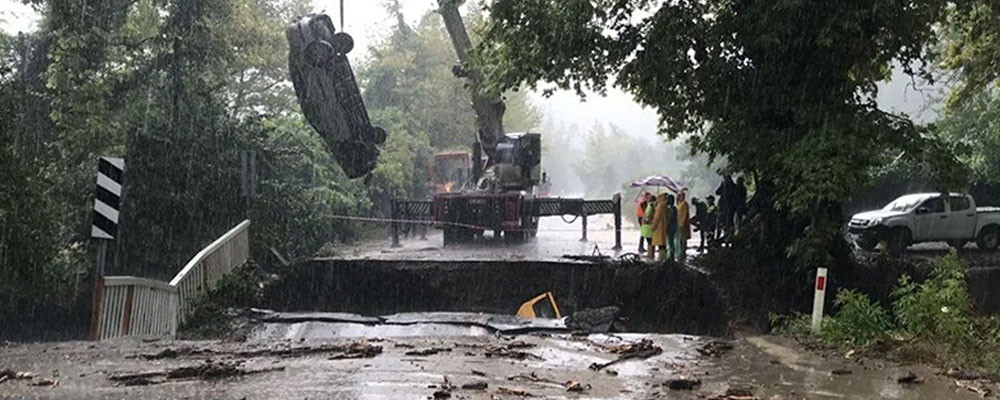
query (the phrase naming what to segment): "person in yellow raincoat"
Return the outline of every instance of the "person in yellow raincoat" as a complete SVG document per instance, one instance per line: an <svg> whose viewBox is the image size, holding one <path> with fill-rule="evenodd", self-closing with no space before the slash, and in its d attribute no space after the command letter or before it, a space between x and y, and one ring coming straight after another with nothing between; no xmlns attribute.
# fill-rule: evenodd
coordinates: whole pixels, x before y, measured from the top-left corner
<svg viewBox="0 0 1000 400"><path fill-rule="evenodd" d="M686 191L681 191L677 196L676 208L677 210L677 224L678 228L673 247L675 250L674 258L679 262L685 261L686 255L686 244L691 234L691 229L689 205L686 199Z"/></svg>
<svg viewBox="0 0 1000 400"><path fill-rule="evenodd" d="M664 192L656 196L656 208L654 214L652 225L653 236L651 249L654 247L659 250L659 260L663 260L666 258L667 232L668 226L670 222L669 217L669 208L668 197ZM649 253L651 259L653 254L652 249Z"/></svg>

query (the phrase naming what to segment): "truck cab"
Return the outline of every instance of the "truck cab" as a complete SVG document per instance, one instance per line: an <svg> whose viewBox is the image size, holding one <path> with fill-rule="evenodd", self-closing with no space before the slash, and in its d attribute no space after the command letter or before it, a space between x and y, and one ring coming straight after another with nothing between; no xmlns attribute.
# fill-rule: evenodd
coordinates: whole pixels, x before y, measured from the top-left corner
<svg viewBox="0 0 1000 400"><path fill-rule="evenodd" d="M435 155L428 169L429 173L428 182L432 194L445 193L461 190L464 184L471 179L472 160L469 152L461 151L453 152L440 152Z"/></svg>
<svg viewBox="0 0 1000 400"><path fill-rule="evenodd" d="M960 248L970 241L976 241L978 248L992 250L1000 244L1000 208L977 208L974 198L970 195L955 193L916 193L902 196L894 200L881 209L855 214L848 223L848 231L854 238L857 245L863 249L872 250L881 242L886 242L888 248L891 252L898 253L915 243L930 242L946 242L956 248Z"/></svg>

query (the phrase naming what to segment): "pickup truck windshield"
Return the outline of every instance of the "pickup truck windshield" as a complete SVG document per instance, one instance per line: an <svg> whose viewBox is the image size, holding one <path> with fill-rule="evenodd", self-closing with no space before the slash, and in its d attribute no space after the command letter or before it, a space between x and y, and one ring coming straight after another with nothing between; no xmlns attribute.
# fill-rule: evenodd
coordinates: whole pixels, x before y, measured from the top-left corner
<svg viewBox="0 0 1000 400"><path fill-rule="evenodd" d="M888 211L905 212L910 210L920 203L921 199L912 197L900 197L887 205L882 209Z"/></svg>

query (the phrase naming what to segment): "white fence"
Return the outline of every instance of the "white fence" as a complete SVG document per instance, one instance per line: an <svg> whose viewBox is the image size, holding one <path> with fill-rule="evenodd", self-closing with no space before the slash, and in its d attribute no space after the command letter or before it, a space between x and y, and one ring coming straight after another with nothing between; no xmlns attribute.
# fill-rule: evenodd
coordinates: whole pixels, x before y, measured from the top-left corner
<svg viewBox="0 0 1000 400"><path fill-rule="evenodd" d="M95 339L100 340L116 337L131 336L163 337L175 334L177 326L177 289L163 282L128 276L103 277L98 293L101 295L97 302L100 311L97 315Z"/></svg>
<svg viewBox="0 0 1000 400"><path fill-rule="evenodd" d="M129 336L148 337L167 337L175 335L178 327L184 320L192 297L213 289L220 278L249 260L249 220L245 220L196 254L169 283L128 276L111 276L100 279L95 290L94 310L91 337L98 340Z"/></svg>
<svg viewBox="0 0 1000 400"><path fill-rule="evenodd" d="M179 324L184 322L185 315L189 310L191 297L212 289L221 277L247 262L249 258L249 220L245 220L196 254L171 281L170 285L177 288L179 296Z"/></svg>

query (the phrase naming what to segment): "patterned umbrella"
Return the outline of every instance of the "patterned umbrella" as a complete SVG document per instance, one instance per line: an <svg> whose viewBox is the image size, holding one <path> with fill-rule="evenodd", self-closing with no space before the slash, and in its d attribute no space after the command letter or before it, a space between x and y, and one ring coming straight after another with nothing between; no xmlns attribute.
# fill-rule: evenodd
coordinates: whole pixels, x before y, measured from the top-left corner
<svg viewBox="0 0 1000 400"><path fill-rule="evenodd" d="M632 182L630 187L634 188L639 187L663 187L674 193L678 193L686 189L682 184L667 176L663 175L653 175L655 176L650 176L643 179Z"/></svg>

